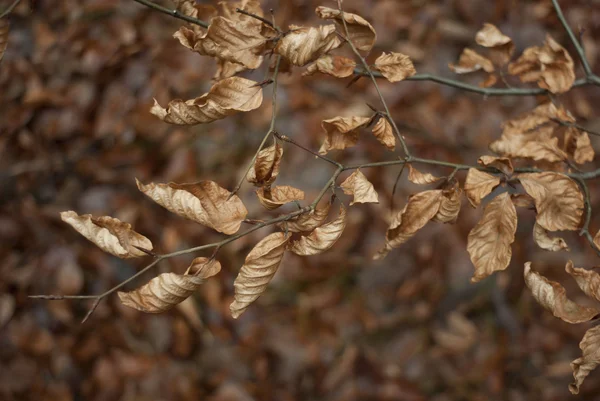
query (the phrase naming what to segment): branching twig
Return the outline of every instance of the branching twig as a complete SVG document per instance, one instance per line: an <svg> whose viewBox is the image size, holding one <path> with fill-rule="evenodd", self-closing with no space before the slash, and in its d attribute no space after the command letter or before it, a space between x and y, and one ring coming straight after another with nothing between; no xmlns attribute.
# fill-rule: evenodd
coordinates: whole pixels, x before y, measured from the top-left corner
<svg viewBox="0 0 600 401"><path fill-rule="evenodd" d="M275 130L274 134L277 138L285 142L292 144L305 151L317 157L318 158L323 160L338 167L343 167L341 164L312 150L305 147L287 136L283 135L282 135L276 131Z"/></svg>
<svg viewBox="0 0 600 401"><path fill-rule="evenodd" d="M180 13L177 9L169 9L161 6L148 0L133 0L155 10L171 16L202 27L206 28L210 27L208 23L199 19Z"/></svg>
<svg viewBox="0 0 600 401"><path fill-rule="evenodd" d="M278 27L276 27L274 23L258 15L249 12L239 8L236 8L236 12L240 13L241 14L246 15L250 17L258 20L271 27L280 33L281 33Z"/></svg>
<svg viewBox="0 0 600 401"><path fill-rule="evenodd" d="M7 8L0 13L0 18L2 18L11 13L13 9L17 6L20 1L21 0L14 0L12 4L7 7L9 8Z"/></svg>

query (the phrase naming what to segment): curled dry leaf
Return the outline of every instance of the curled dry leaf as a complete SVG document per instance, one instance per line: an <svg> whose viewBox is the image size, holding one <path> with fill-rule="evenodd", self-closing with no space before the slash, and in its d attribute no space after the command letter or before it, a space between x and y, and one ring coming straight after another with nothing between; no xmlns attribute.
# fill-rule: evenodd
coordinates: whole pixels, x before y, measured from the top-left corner
<svg viewBox="0 0 600 401"><path fill-rule="evenodd" d="M509 265L512 254L511 244L514 242L517 225L517 217L515 207L511 200L509 193L505 192L499 195L487 204L482 217L475 227L470 232L468 237L467 248L471 260L475 267L475 271L471 281L476 283L497 271L505 270Z"/></svg>
<svg viewBox="0 0 600 401"><path fill-rule="evenodd" d="M593 270L587 270L582 268L578 268L574 267L573 262L569 260L565 267L566 272L574 278L577 284L582 291L589 297L598 301L600 301L600 274Z"/></svg>
<svg viewBox="0 0 600 401"><path fill-rule="evenodd" d="M288 247L290 251L298 255L304 256L320 254L332 247L341 236L346 225L346 210L343 205L341 205L339 215L336 219L328 223L322 225L316 228L309 234L300 238L299 240L291 242Z"/></svg>
<svg viewBox="0 0 600 401"><path fill-rule="evenodd" d="M458 74L462 74L469 73L477 71L482 70L488 73L491 73L495 71L494 65L490 60L471 49L465 48L461 54L459 58L458 64L449 64L448 67L454 72Z"/></svg>
<svg viewBox="0 0 600 401"><path fill-rule="evenodd" d="M0 18L0 62L1 62L8 44L9 28L9 23L8 18Z"/></svg>
<svg viewBox="0 0 600 401"><path fill-rule="evenodd" d="M579 189L578 185L571 179L565 175L553 172L545 172L541 173L525 173L517 176L526 192L534 198L537 211L536 221L540 226L549 231L572 230L578 229L583 212L584 203L583 196Z"/></svg>
<svg viewBox="0 0 600 401"><path fill-rule="evenodd" d="M329 151L334 149L341 150L355 145L358 140L358 129L368 123L371 118L365 117L335 117L334 118L322 121L321 125L326 133L326 138L319 151L320 154L324 155Z"/></svg>
<svg viewBox="0 0 600 401"><path fill-rule="evenodd" d="M571 363L571 367L573 370L574 383L569 385L569 389L572 394L578 394L581 386L588 375L592 371L600 364L600 326L596 326L588 330L585 334L579 346L582 351L582 356Z"/></svg>
<svg viewBox="0 0 600 401"><path fill-rule="evenodd" d="M277 271L283 257L286 245L290 238L290 234L286 235L280 232L269 235L260 241L250 252L246 257L245 262L235 280L234 285L235 291L234 300L230 306L231 313L234 318L239 317L248 307L253 302L265 291L267 286Z"/></svg>
<svg viewBox="0 0 600 401"><path fill-rule="evenodd" d="M443 195L441 199L440 206L437 214L433 217L433 221L444 223L448 223L453 224L457 221L458 215L460 211L461 206L462 190L456 184L453 188L443 191Z"/></svg>
<svg viewBox="0 0 600 401"><path fill-rule="evenodd" d="M355 60L340 56L325 55L320 57L313 63L308 66L306 71L301 75L305 76L309 76L318 72L330 75L337 78L344 78L352 75L356 66Z"/></svg>
<svg viewBox="0 0 600 401"><path fill-rule="evenodd" d="M94 217L90 214L82 215L78 215L73 211L61 212L61 219L90 241L106 252L121 258L129 258L145 256L148 254L135 247L139 247L148 250L152 250L153 246L150 240L144 236L134 231L129 224L108 216Z"/></svg>
<svg viewBox="0 0 600 401"><path fill-rule="evenodd" d="M221 263L215 259L212 259L204 257L196 257L191 263L186 272L186 275L189 275L199 277L203 279L207 279L219 273L221 269Z"/></svg>
<svg viewBox="0 0 600 401"><path fill-rule="evenodd" d="M509 64L508 72L513 75L518 75L522 82L531 82L536 81L540 87L548 90L553 93L562 93L568 91L572 86L575 80L574 63L568 52L548 34L543 47L534 46L527 48L517 60Z"/></svg>
<svg viewBox="0 0 600 401"><path fill-rule="evenodd" d="M246 112L256 109L262 104L263 96L261 87L254 81L239 77L231 77L218 82L212 86L209 92L198 98L185 101L178 99L170 101L166 109L155 100L154 105L149 112L168 124L189 125L208 123L221 119L239 112Z"/></svg>
<svg viewBox="0 0 600 401"><path fill-rule="evenodd" d="M399 53L392 52L389 55L384 52L376 59L373 69L379 71L389 82L399 82L407 78L416 74L416 71L412 62L409 56Z"/></svg>
<svg viewBox="0 0 600 401"><path fill-rule="evenodd" d="M392 151L395 150L395 145L396 141L393 133L393 129L387 118L381 117L373 127L372 132L378 141L386 147L387 149Z"/></svg>
<svg viewBox="0 0 600 401"><path fill-rule="evenodd" d="M490 49L489 57L496 65L504 65L509 61L515 48L511 38L505 35L495 26L489 23L485 23L482 29L478 31L475 37L476 44Z"/></svg>
<svg viewBox="0 0 600 401"><path fill-rule="evenodd" d="M335 32L335 25L330 25L315 27L300 27L292 25L290 27L290 32L278 41L275 47L274 52L281 55L292 64L299 66L303 66L317 59L328 52L340 46L342 42Z"/></svg>
<svg viewBox="0 0 600 401"><path fill-rule="evenodd" d="M429 173L423 173L419 171L410 164L408 164L409 169L408 180L415 184L422 185L431 184L440 181L446 177L436 177Z"/></svg>
<svg viewBox="0 0 600 401"><path fill-rule="evenodd" d="M357 203L379 203L378 195L373 186L359 169L358 169L350 175L340 186L345 194L353 196L353 200L350 205Z"/></svg>
<svg viewBox="0 0 600 401"><path fill-rule="evenodd" d="M182 184L171 183L167 184L156 184L152 183L145 185L136 179L138 189L157 203L173 213L214 229L225 234L231 235L238 231L247 214L247 210L240 198L235 195L230 197L231 193L212 181L201 181L196 183Z"/></svg>
<svg viewBox="0 0 600 401"><path fill-rule="evenodd" d="M478 158L478 164L479 164L485 167L492 167L502 172L504 175L509 176L514 172L514 169L511 161L509 158L492 156L485 155Z"/></svg>
<svg viewBox="0 0 600 401"><path fill-rule="evenodd" d="M279 172L279 168L282 156L283 156L283 149L277 141L275 144L269 147L262 149L258 154L254 164L250 169L246 178L250 182L257 186L263 186L272 184L275 180Z"/></svg>
<svg viewBox="0 0 600 401"><path fill-rule="evenodd" d="M346 12L342 13L348 30L349 39L359 51L370 51L375 43L377 36L375 31L371 24L359 15L351 13ZM342 14L340 10L322 6L318 6L315 11L318 17L324 19L333 19L341 26L343 26L342 18Z"/></svg>
<svg viewBox="0 0 600 401"><path fill-rule="evenodd" d="M300 215L286 222L281 223L278 225L281 229L293 232L304 232L311 231L323 224L327 217L331 206L331 202L328 202L322 206L318 206L311 212Z"/></svg>
<svg viewBox="0 0 600 401"><path fill-rule="evenodd" d="M565 133L564 142L565 151L571 153L575 162L579 164L583 164L594 160L595 152L592 146L588 133L584 131L582 131L575 127L568 127Z"/></svg>
<svg viewBox="0 0 600 401"><path fill-rule="evenodd" d="M551 312L554 316L559 318L566 322L574 324L588 321L595 317L599 311L594 308L587 307L579 305L568 299L566 295L566 291L560 283L549 280L538 273L531 270L531 262L526 262L524 272L525 283L538 303Z"/></svg>
<svg viewBox="0 0 600 401"><path fill-rule="evenodd" d="M500 179L497 177L487 173L478 170L474 168L469 168L464 187L464 189L468 200L473 207L477 207L486 196L491 193L494 188L500 184Z"/></svg>
<svg viewBox="0 0 600 401"><path fill-rule="evenodd" d="M555 252L563 250L569 251L569 247L563 239L559 237L550 237L547 230L546 230L536 222L533 229L533 234L534 240L539 247L543 249Z"/></svg>
<svg viewBox="0 0 600 401"><path fill-rule="evenodd" d="M495 152L509 157L524 158L529 158L537 161L544 160L552 163L567 160L568 156L558 145L558 138L553 137L554 128L550 126L543 126L527 133L503 134L501 138L490 145L490 149Z"/></svg>
<svg viewBox="0 0 600 401"><path fill-rule="evenodd" d="M149 281L148 283L133 291L129 292L118 292L118 295L123 305L148 313L161 313L167 311L186 299L196 291L205 280L204 278L192 275L181 275L173 273L163 273Z"/></svg>
<svg viewBox="0 0 600 401"><path fill-rule="evenodd" d="M274 210L287 203L298 200L303 200L305 195L302 190L289 186L275 186L273 187L262 187L257 190L257 195L261 204L269 210Z"/></svg>

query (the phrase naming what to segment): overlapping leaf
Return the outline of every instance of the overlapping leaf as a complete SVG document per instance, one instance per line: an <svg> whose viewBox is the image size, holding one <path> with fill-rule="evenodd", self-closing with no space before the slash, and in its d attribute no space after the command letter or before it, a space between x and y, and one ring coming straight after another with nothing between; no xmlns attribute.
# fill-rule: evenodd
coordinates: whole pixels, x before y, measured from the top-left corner
<svg viewBox="0 0 600 401"><path fill-rule="evenodd" d="M335 32L335 25L330 25L315 27L301 27L292 25L289 32L282 38L277 43L274 49L274 52L281 55L293 65L303 66L317 59L328 52L340 46L342 42Z"/></svg>
<svg viewBox="0 0 600 401"><path fill-rule="evenodd" d="M596 326L588 330L585 334L579 346L582 351L582 356L573 361L571 365L575 382L569 385L569 389L572 394L578 394L581 386L588 375L592 371L600 364L600 326Z"/></svg>
<svg viewBox="0 0 600 401"><path fill-rule="evenodd" d="M279 225L280 228L291 232L306 232L311 231L320 226L324 223L328 216L331 205L331 201L316 207L312 212L303 214L300 215Z"/></svg>
<svg viewBox="0 0 600 401"><path fill-rule="evenodd" d="M565 146L564 147L566 151L572 154L575 162L579 164L583 164L594 160L595 152L592 146L588 133L584 131L582 131L575 127L568 127L565 133L564 142Z"/></svg>
<svg viewBox="0 0 600 401"><path fill-rule="evenodd" d="M485 167L492 167L502 172L504 175L509 176L514 172L514 169L511 161L509 158L492 156L485 155L478 158L478 164L479 164Z"/></svg>
<svg viewBox="0 0 600 401"><path fill-rule="evenodd" d="M453 187L443 190L443 195L441 199L439 210L432 220L441 223L448 223L452 224L456 222L461 206L462 194L463 192L458 185L454 185Z"/></svg>
<svg viewBox="0 0 600 401"><path fill-rule="evenodd" d="M493 64L490 60L471 49L465 48L461 54L459 60L457 64L449 64L448 67L454 72L458 74L462 74L469 73L477 71L482 70L488 73L491 73L495 71L495 68Z"/></svg>
<svg viewBox="0 0 600 401"><path fill-rule="evenodd" d="M534 240L539 247L543 249L555 252L563 250L569 251L569 248L563 238L557 237L550 237L547 230L546 230L536 222L533 229L533 236Z"/></svg>
<svg viewBox="0 0 600 401"><path fill-rule="evenodd" d="M469 168L464 187L465 193L470 203L473 207L477 207L485 197L491 193L494 188L500 184L500 179L497 177L487 173L478 170L474 168Z"/></svg>
<svg viewBox="0 0 600 401"><path fill-rule="evenodd" d="M370 51L375 43L377 36L375 31L371 24L359 15L352 13L344 12L343 15L348 31L349 39L359 51ZM341 26L343 26L342 17L342 13L340 10L322 6L318 6L315 11L319 18L326 19L333 19Z"/></svg>
<svg viewBox="0 0 600 401"><path fill-rule="evenodd" d="M90 241L106 252L121 258L130 258L148 255L136 247L138 247L148 250L152 250L153 246L150 240L144 236L134 231L129 224L108 216L94 217L90 214L80 215L73 211L61 212L61 219Z"/></svg>
<svg viewBox="0 0 600 401"><path fill-rule="evenodd" d="M589 297L598 301L600 301L600 274L593 270L587 270L582 268L578 268L574 267L572 261L568 261L565 268L566 272L574 278L577 284L582 291Z"/></svg>
<svg viewBox="0 0 600 401"><path fill-rule="evenodd" d="M445 178L443 177L436 177L429 173L423 173L418 170L411 165L413 164L408 164L409 169L408 180L415 184L422 185L431 184L437 182Z"/></svg>
<svg viewBox="0 0 600 401"><path fill-rule="evenodd" d="M373 128L372 131L373 134L380 143L384 145L387 149L392 151L395 149L395 145L396 141L391 124L389 122L385 117L381 117L376 123Z"/></svg>
<svg viewBox="0 0 600 401"><path fill-rule="evenodd" d="M346 225L346 210L343 205L341 205L339 215L336 219L328 223L322 225L314 229L310 234L303 236L299 239L290 243L288 249L295 254L303 256L314 255L322 253L332 247L341 236Z"/></svg>
<svg viewBox="0 0 600 401"><path fill-rule="evenodd" d="M303 76L309 76L318 72L338 78L344 78L350 76L354 73L354 69L356 65L355 61L346 57L341 56L323 55L307 67L307 69L303 74Z"/></svg>
<svg viewBox="0 0 600 401"><path fill-rule="evenodd" d="M489 49L489 57L496 65L504 65L509 61L515 48L511 38L505 35L495 26L489 23L485 23L482 29L478 31L475 37L476 43Z"/></svg>
<svg viewBox="0 0 600 401"><path fill-rule="evenodd" d="M326 134L326 138L319 151L320 154L324 155L329 151L334 149L341 150L355 145L358 140L358 129L369 122L370 118L366 117L336 117L327 120L323 120L321 125Z"/></svg>
<svg viewBox="0 0 600 401"><path fill-rule="evenodd" d="M384 52L374 61L373 69L380 72L389 82L399 82L416 74L416 71L412 62L409 56L399 53L391 52L389 55Z"/></svg>
<svg viewBox="0 0 600 401"><path fill-rule="evenodd" d="M359 169L358 169L350 175L340 186L345 194L354 196L350 205L357 203L379 203L378 195L373 186Z"/></svg>
<svg viewBox="0 0 600 401"><path fill-rule="evenodd" d="M289 186L275 186L273 187L262 187L257 190L257 195L260 203L269 210L274 210L287 203L298 200L304 199L304 193L302 190Z"/></svg>
<svg viewBox="0 0 600 401"><path fill-rule="evenodd" d="M279 168L282 156L283 156L283 148L276 142L275 144L269 147L262 149L258 154L255 162L250 169L246 178L250 182L257 186L263 186L268 185L274 182L279 172Z"/></svg>
<svg viewBox="0 0 600 401"><path fill-rule="evenodd" d="M247 210L239 197L235 195L230 197L231 193L212 181L201 181L196 183L184 184L171 183L167 184L156 184L152 183L145 185L136 180L139 190L163 207L176 214L229 235L238 231L247 214Z"/></svg>

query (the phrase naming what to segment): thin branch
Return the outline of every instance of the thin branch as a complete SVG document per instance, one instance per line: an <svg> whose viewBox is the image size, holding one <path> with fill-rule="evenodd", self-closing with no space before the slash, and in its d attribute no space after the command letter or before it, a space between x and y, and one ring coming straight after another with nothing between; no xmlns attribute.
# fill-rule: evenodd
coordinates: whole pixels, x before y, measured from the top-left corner
<svg viewBox="0 0 600 401"><path fill-rule="evenodd" d="M17 6L20 1L21 0L14 0L12 4L8 6L5 10L0 13L0 18L2 18L11 13L13 9Z"/></svg>
<svg viewBox="0 0 600 401"><path fill-rule="evenodd" d="M598 136L600 136L599 132L592 131L583 126L576 123L569 122L554 118L551 118L550 120L562 126L576 128L587 133L591 135Z"/></svg>
<svg viewBox="0 0 600 401"><path fill-rule="evenodd" d="M199 19L180 13L177 9L169 9L152 2L148 0L133 0L157 11L171 16L185 21L205 28L209 27L208 23Z"/></svg>
<svg viewBox="0 0 600 401"><path fill-rule="evenodd" d="M582 228L579 233L580 236L584 236L594 251L600 256L600 250L594 241L593 237L589 231L589 226L591 219L592 209L591 204L591 200L589 190L585 180L579 177L573 178L578 182L584 194L585 219Z"/></svg>
<svg viewBox="0 0 600 401"><path fill-rule="evenodd" d="M276 27L273 22L270 21L260 16L244 10L239 8L236 8L236 12L240 13L241 14L246 15L250 17L258 20L271 27L277 31L279 32L279 28Z"/></svg>
<svg viewBox="0 0 600 401"><path fill-rule="evenodd" d="M316 157L336 166L337 167L343 167L341 164L312 150L305 147L289 137L281 134L275 130L274 134L277 138L285 142L292 144L305 151L315 156Z"/></svg>
<svg viewBox="0 0 600 401"><path fill-rule="evenodd" d="M401 168L396 178L392 191L390 203L390 212L392 212L393 214L394 208L394 201L395 195L397 188L397 186L401 177L406 166L406 163L403 163Z"/></svg>

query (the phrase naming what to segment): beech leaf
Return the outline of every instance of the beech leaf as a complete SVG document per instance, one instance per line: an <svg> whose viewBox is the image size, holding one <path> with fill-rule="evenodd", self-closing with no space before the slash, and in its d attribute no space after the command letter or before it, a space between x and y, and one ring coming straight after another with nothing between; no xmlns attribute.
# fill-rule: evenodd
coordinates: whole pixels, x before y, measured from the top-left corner
<svg viewBox="0 0 600 401"><path fill-rule="evenodd" d="M579 346L582 351L582 356L571 363L571 368L573 369L574 383L569 385L569 389L572 394L578 394L579 390L585 379L600 363L600 326L596 326L588 330L585 334Z"/></svg>
<svg viewBox="0 0 600 401"><path fill-rule="evenodd" d="M279 168L282 156L283 156L283 149L277 141L275 144L269 147L262 149L258 154L255 162L250 169L246 178L250 182L257 186L263 186L272 184L275 180L279 172Z"/></svg>
<svg viewBox="0 0 600 401"><path fill-rule="evenodd" d="M322 253L332 247L341 236L346 225L346 210L343 205L341 205L339 215L336 219L328 223L322 225L314 229L310 234L303 236L299 239L290 243L288 249L295 254L303 256L314 255Z"/></svg>
<svg viewBox="0 0 600 401"><path fill-rule="evenodd" d="M371 24L359 15L347 12L343 12L343 19L345 20L349 35L349 39L358 50L365 51L370 51L375 43L377 36L375 31ZM343 27L342 14L340 10L322 6L318 6L315 11L318 17L322 19L334 19L339 25Z"/></svg>
<svg viewBox="0 0 600 401"><path fill-rule="evenodd" d="M469 73L477 71L482 70L488 73L491 73L495 71L495 68L492 61L473 50L466 47L461 54L459 60L457 64L449 64L448 67L454 72L458 74L462 74Z"/></svg>
<svg viewBox="0 0 600 401"><path fill-rule="evenodd" d="M275 186L273 187L262 187L257 190L257 195L260 203L269 210L274 210L287 203L298 200L304 199L304 193L302 190L289 186Z"/></svg>
<svg viewBox="0 0 600 401"><path fill-rule="evenodd" d="M448 190L444 190L441 200L439 209L437 213L433 218L433 221L444 223L448 223L452 224L456 222L459 212L460 212L462 195L463 191L457 185L453 188Z"/></svg>
<svg viewBox="0 0 600 401"><path fill-rule="evenodd" d="M389 82L399 82L416 74L416 71L412 62L409 56L399 53L392 52L389 55L384 52L374 61L373 69L380 72Z"/></svg>
<svg viewBox="0 0 600 401"><path fill-rule="evenodd" d="M221 268L221 264L216 259L212 259L204 257L196 257L191 263L186 272L186 274L198 277L205 279L209 278L215 275L220 272Z"/></svg>
<svg viewBox="0 0 600 401"><path fill-rule="evenodd" d="M392 127L387 118L381 117L373 127L372 132L378 141L386 147L387 149L392 151L395 150L395 144L396 142Z"/></svg>
<svg viewBox="0 0 600 401"><path fill-rule="evenodd" d="M431 184L437 182L444 179L444 177L436 177L429 173L423 173L418 170L411 165L413 164L408 164L409 169L408 180L415 184L422 185Z"/></svg>
<svg viewBox="0 0 600 401"><path fill-rule="evenodd" d="M358 140L358 129L361 127L367 125L371 118L366 117L355 117L334 117L334 118L322 121L321 125L326 134L326 138L319 151L320 154L324 155L329 151L334 149L341 150L355 145Z"/></svg>
<svg viewBox="0 0 600 401"><path fill-rule="evenodd" d="M340 46L342 42L335 32L335 25L328 25L316 27L301 27L293 25L289 27L290 31L282 38L278 42L274 49L274 52L281 55L292 64L298 66L303 66L317 59L328 52Z"/></svg>
<svg viewBox="0 0 600 401"><path fill-rule="evenodd" d="M482 29L478 31L475 37L476 43L489 49L489 57L496 65L504 65L509 61L515 48L511 38L505 35L495 26L489 23L485 23Z"/></svg>
<svg viewBox="0 0 600 401"><path fill-rule="evenodd" d="M514 168L510 159L505 157L500 157L484 155L479 158L478 161L479 164L485 167L492 167L502 172L504 175L509 176L514 172Z"/></svg>
<svg viewBox="0 0 600 401"><path fill-rule="evenodd" d="M318 72L338 78L344 78L353 75L356 64L355 60L340 56L324 55L308 66L306 71L301 75L305 76L309 76Z"/></svg>
<svg viewBox="0 0 600 401"><path fill-rule="evenodd" d="M470 203L473 207L477 207L485 197L491 193L494 188L500 184L500 179L497 177L487 173L478 170L474 168L469 168L464 187L465 193Z"/></svg>
<svg viewBox="0 0 600 401"><path fill-rule="evenodd" d="M357 203L379 203L378 195L373 186L359 169L358 169L350 175L340 186L345 194L353 196L353 200L350 205Z"/></svg>
<svg viewBox="0 0 600 401"><path fill-rule="evenodd" d="M569 247L563 239L559 237L550 237L547 230L540 225L536 222L533 229L533 234L534 240L539 247L543 249L555 252L563 250L569 251Z"/></svg>
<svg viewBox="0 0 600 401"><path fill-rule="evenodd" d="M328 216L331 205L331 201L321 206L317 206L312 212L302 214L286 222L281 223L278 225L281 229L293 232L304 232L311 231L322 225Z"/></svg>
<svg viewBox="0 0 600 401"><path fill-rule="evenodd" d="M600 274L593 270L587 270L582 268L578 268L574 267L572 261L568 261L565 268L566 272L574 278L577 284L582 291L589 297L596 300L596 301L600 301Z"/></svg>

